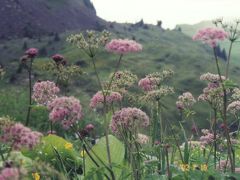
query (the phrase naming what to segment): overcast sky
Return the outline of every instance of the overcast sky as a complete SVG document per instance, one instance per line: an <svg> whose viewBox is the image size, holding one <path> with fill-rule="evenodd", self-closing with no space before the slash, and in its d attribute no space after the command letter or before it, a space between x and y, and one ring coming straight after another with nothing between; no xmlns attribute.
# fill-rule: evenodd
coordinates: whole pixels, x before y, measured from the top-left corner
<svg viewBox="0 0 240 180"><path fill-rule="evenodd" d="M91 0L96 8L98 16L104 19L109 21L126 22L138 22L142 17L145 22L155 24L157 20L162 20L164 28L168 27L171 28L175 27L176 24L180 24L184 23L191 24L197 23L203 20L211 20L220 17L236 18L240 17L240 0Z"/></svg>

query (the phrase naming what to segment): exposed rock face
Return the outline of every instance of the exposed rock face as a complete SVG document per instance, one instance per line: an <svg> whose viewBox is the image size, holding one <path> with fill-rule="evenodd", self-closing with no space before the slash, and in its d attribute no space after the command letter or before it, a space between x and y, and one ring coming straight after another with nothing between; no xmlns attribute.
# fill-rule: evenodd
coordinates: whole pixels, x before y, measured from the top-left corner
<svg viewBox="0 0 240 180"><path fill-rule="evenodd" d="M97 29L101 27L105 22L97 17L95 9L90 1L91 0L0 0L0 38L19 37L27 37L36 36L44 34L54 33L59 32L63 32L67 30L84 29Z"/></svg>

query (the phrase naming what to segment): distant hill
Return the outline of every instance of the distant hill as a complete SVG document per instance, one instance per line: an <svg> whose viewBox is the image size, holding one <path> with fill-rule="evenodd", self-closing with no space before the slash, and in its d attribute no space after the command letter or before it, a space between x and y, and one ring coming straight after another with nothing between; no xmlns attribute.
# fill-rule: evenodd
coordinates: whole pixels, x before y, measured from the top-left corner
<svg viewBox="0 0 240 180"><path fill-rule="evenodd" d="M0 25L0 39L12 37L28 37L37 36L45 34L60 33L68 30L83 29L96 29L101 27L104 21L97 17L95 9L90 0L0 0L0 18L1 16Z"/></svg>

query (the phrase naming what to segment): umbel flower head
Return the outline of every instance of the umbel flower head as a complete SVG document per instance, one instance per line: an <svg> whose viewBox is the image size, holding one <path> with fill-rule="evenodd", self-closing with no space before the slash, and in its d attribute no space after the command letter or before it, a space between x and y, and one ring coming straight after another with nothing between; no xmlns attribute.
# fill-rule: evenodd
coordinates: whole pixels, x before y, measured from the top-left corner
<svg viewBox="0 0 240 180"><path fill-rule="evenodd" d="M35 101L40 105L46 105L58 96L56 95L58 94L60 90L56 85L54 82L48 81L42 81L40 82L36 82L33 87L33 93L32 97L34 101Z"/></svg>
<svg viewBox="0 0 240 180"><path fill-rule="evenodd" d="M238 101L236 100L240 101L240 89L238 88L234 88L233 91L233 93L231 97L233 100Z"/></svg>
<svg viewBox="0 0 240 180"><path fill-rule="evenodd" d="M224 31L224 30L216 28L205 28L200 30L193 36L193 40L199 40L206 44L208 44L210 47L215 48L217 45L219 41L221 41L225 40L228 36L227 32Z"/></svg>
<svg viewBox="0 0 240 180"><path fill-rule="evenodd" d="M203 80L208 81L213 83L221 81L220 80L220 78L218 74L213 74L208 72L208 73L203 74L200 76L200 80ZM221 76L221 79L224 80L226 79L225 76Z"/></svg>
<svg viewBox="0 0 240 180"><path fill-rule="evenodd" d="M150 91L155 90L163 84L163 82L169 79L173 76L174 72L173 71L169 69L170 70L164 70L161 72L157 72L150 74L149 74L144 78L139 81L138 86L143 89L143 90L147 92Z"/></svg>
<svg viewBox="0 0 240 180"><path fill-rule="evenodd" d="M159 88L160 89L149 91L147 92L143 99L149 101L157 101L166 96L174 93L174 89L171 87L167 86L163 86Z"/></svg>
<svg viewBox="0 0 240 180"><path fill-rule="evenodd" d="M83 115L82 111L82 107L79 100L74 97L56 97L52 102L48 104L48 109L50 110L49 119L54 123L60 123L64 129L69 129L73 124L82 119Z"/></svg>
<svg viewBox="0 0 240 180"><path fill-rule="evenodd" d="M133 134L137 127L145 127L149 126L149 118L146 114L146 113L139 109L135 108L124 108L116 112L115 113L112 118L111 125L110 124L113 133L117 134L121 133L123 129L126 130L133 131Z"/></svg>
<svg viewBox="0 0 240 180"><path fill-rule="evenodd" d="M107 105L112 105L113 103L120 102L122 100L122 96L121 94L117 92L109 91L108 93L107 91L105 102L106 100ZM102 92L100 91L96 93L92 98L90 102L90 107L94 109L94 108L98 108L96 107L103 105L104 101L104 96Z"/></svg>
<svg viewBox="0 0 240 180"><path fill-rule="evenodd" d="M101 46L105 46L107 42L109 39L110 33L107 31L105 30L100 33L98 33L94 31L86 31L86 33L85 34L81 33L80 34L70 35L67 39L68 42L76 46L81 49L91 57L94 57L97 51Z"/></svg>
<svg viewBox="0 0 240 180"><path fill-rule="evenodd" d="M137 76L129 71L117 71L115 74L114 78L113 76L113 81L111 86L113 86L110 88L114 89L118 89L117 90L124 88L124 89L129 87L133 85L136 81L137 83ZM109 77L112 77L112 73L111 76Z"/></svg>
<svg viewBox="0 0 240 180"><path fill-rule="evenodd" d="M115 53L118 54L124 54L138 52L142 51L142 45L133 40L125 39L114 39L110 41L106 46L106 50L109 52Z"/></svg>
<svg viewBox="0 0 240 180"><path fill-rule="evenodd" d="M3 128L2 132L3 132L0 138L0 141L4 143L8 143L11 144L12 148L15 150L21 150L22 148L26 148L31 149L40 142L40 138L42 135L41 133L34 131L26 127L20 123L16 123L16 124Z"/></svg>
<svg viewBox="0 0 240 180"><path fill-rule="evenodd" d="M196 102L195 98L193 96L190 92L186 92L184 93L180 96L178 98L178 102L177 100L176 105L179 110L190 109L192 108L193 104L197 103Z"/></svg>
<svg viewBox="0 0 240 180"><path fill-rule="evenodd" d="M240 101L238 100L236 101L234 101L228 105L227 110L228 111L233 114L235 114L240 111Z"/></svg>

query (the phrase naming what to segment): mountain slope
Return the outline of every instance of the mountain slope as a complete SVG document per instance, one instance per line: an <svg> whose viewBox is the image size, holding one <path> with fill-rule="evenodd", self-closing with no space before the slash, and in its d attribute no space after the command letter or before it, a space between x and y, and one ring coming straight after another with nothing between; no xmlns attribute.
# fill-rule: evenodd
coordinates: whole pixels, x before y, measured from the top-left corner
<svg viewBox="0 0 240 180"><path fill-rule="evenodd" d="M59 32L63 32L67 30L80 29L95 29L105 22L96 16L96 12L90 0L0 0L0 15L1 19L0 24L0 38L15 37L30 37L45 34Z"/></svg>

